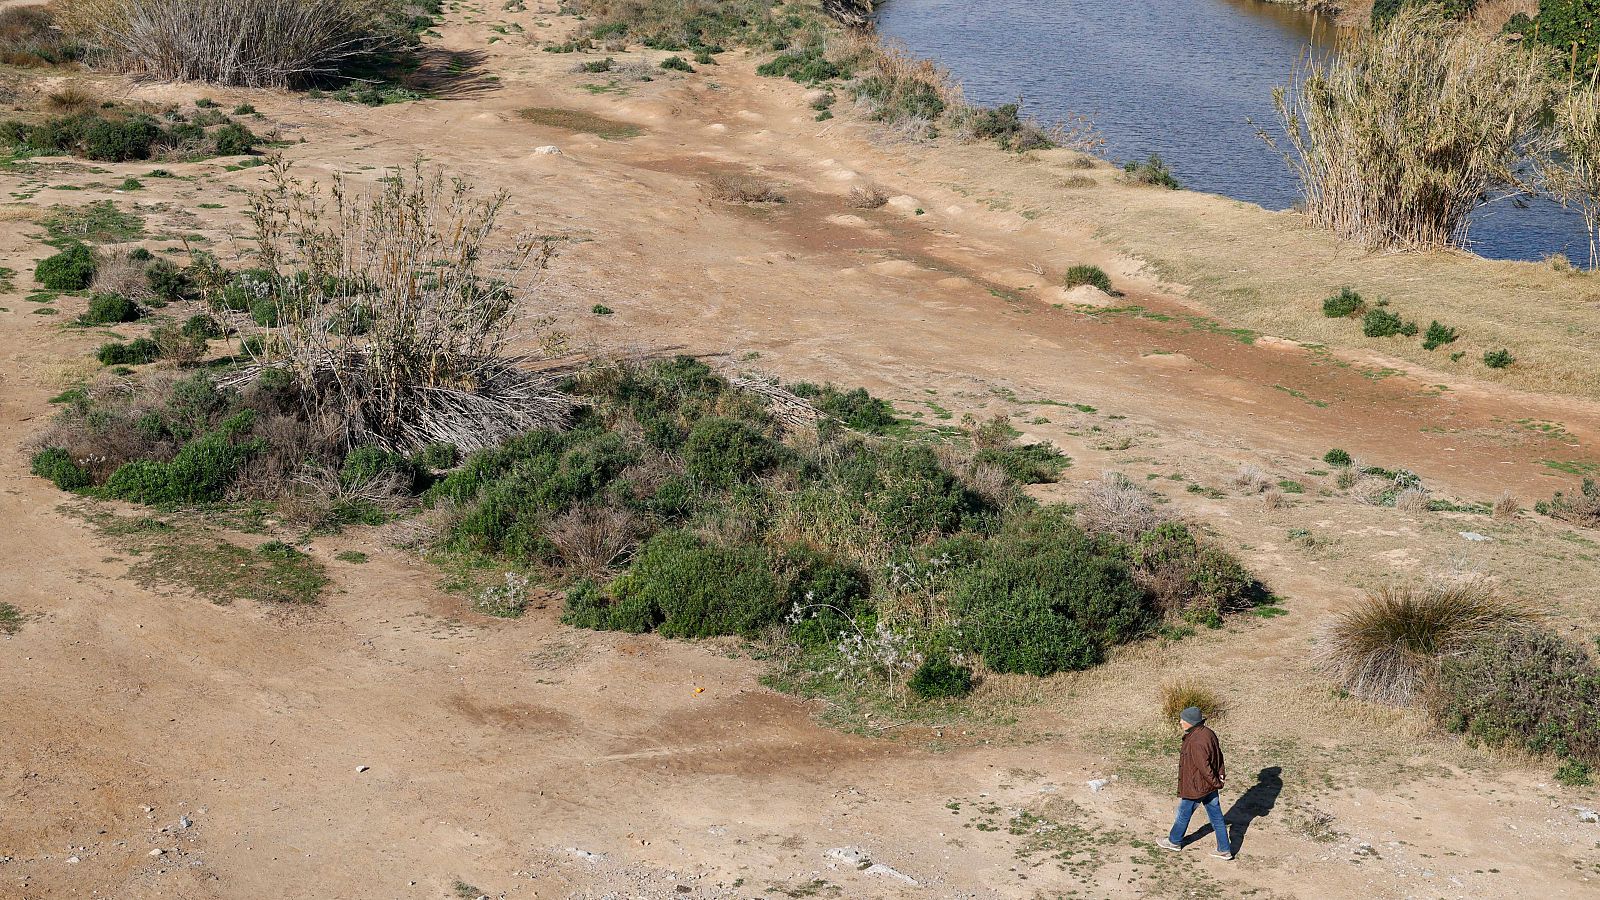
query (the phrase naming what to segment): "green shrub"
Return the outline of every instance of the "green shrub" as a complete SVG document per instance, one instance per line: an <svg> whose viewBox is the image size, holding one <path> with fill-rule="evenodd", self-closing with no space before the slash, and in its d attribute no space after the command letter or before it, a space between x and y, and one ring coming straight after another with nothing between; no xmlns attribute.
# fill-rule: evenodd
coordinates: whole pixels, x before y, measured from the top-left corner
<svg viewBox="0 0 1600 900"><path fill-rule="evenodd" d="M1555 773L1555 778L1558 783L1568 786L1588 786L1593 784L1592 767L1588 764L1576 760L1566 759L1560 764Z"/></svg>
<svg viewBox="0 0 1600 900"><path fill-rule="evenodd" d="M1600 56L1600 0L1540 0L1538 14L1532 18L1520 12L1512 16L1505 26L1506 32L1521 35L1524 42L1535 41L1553 51L1550 55L1551 63L1561 77L1582 79L1586 73L1593 72Z"/></svg>
<svg viewBox="0 0 1600 900"><path fill-rule="evenodd" d="M1044 484L1055 483L1061 474L1071 463L1070 459L1051 443L1033 443L1019 446L993 447L980 450L974 457L975 462L993 465L1001 469L1012 480L1021 484Z"/></svg>
<svg viewBox="0 0 1600 900"><path fill-rule="evenodd" d="M1366 312L1362 320L1363 334L1368 337L1385 337L1399 334L1404 324L1399 316L1384 309L1371 309Z"/></svg>
<svg viewBox="0 0 1600 900"><path fill-rule="evenodd" d="M416 463L435 471L440 471L452 468L459 462L459 449L455 444L446 442L435 442L428 445L416 455Z"/></svg>
<svg viewBox="0 0 1600 900"><path fill-rule="evenodd" d="M1047 149L1056 146L1046 131L1033 121L1022 117L1019 103L1009 103L993 108L973 110L970 125L975 138L995 140L1003 149L1018 152Z"/></svg>
<svg viewBox="0 0 1600 900"><path fill-rule="evenodd" d="M1486 351L1483 356L1483 364L1493 369L1500 369L1507 368L1517 360L1505 348L1492 351Z"/></svg>
<svg viewBox="0 0 1600 900"><path fill-rule="evenodd" d="M1167 188L1173 190L1181 189L1181 185L1172 172L1158 154L1151 154L1144 162L1127 162L1124 167L1124 172L1128 179L1137 183Z"/></svg>
<svg viewBox="0 0 1600 900"><path fill-rule="evenodd" d="M771 469L782 459L778 446L768 437L742 421L718 417L710 417L695 423L682 449L688 475L705 484L726 486Z"/></svg>
<svg viewBox="0 0 1600 900"><path fill-rule="evenodd" d="M214 317L204 314L196 314L185 321L180 329L184 336L201 339L215 339L220 338L225 334L222 325Z"/></svg>
<svg viewBox="0 0 1600 900"><path fill-rule="evenodd" d="M211 135L215 156L235 156L252 154L259 139L245 125L229 121L217 128Z"/></svg>
<svg viewBox="0 0 1600 900"><path fill-rule="evenodd" d="M72 243L57 253L40 261L35 267L35 279L44 287L51 290L74 291L88 288L98 268L94 253L83 243Z"/></svg>
<svg viewBox="0 0 1600 900"><path fill-rule="evenodd" d="M973 673L969 667L952 663L945 654L930 655L915 671L907 684L914 694L925 699L940 699L964 696L973 689Z"/></svg>
<svg viewBox="0 0 1600 900"><path fill-rule="evenodd" d="M595 74L609 72L615 67L615 59L611 57L607 57L601 60L597 60L587 61L579 64L578 71L582 73Z"/></svg>
<svg viewBox="0 0 1600 900"><path fill-rule="evenodd" d="M1509 746L1552 755L1591 766L1600 764L1600 668L1584 649L1552 633L1530 628L1509 628L1484 637L1464 652L1448 655L1441 664L1434 691L1433 712L1443 726L1489 746Z"/></svg>
<svg viewBox="0 0 1600 900"><path fill-rule="evenodd" d="M265 327L277 327L281 322L281 308L277 298L272 296L255 299L250 303L249 310L252 320L258 325Z"/></svg>
<svg viewBox="0 0 1600 900"><path fill-rule="evenodd" d="M1343 318L1353 316L1365 310L1365 303L1361 295L1350 288L1346 287L1341 289L1339 293L1324 299L1322 307L1324 316L1331 318Z"/></svg>
<svg viewBox="0 0 1600 900"><path fill-rule="evenodd" d="M820 386L804 382L789 385L791 392L810 401L820 411L839 420L848 427L873 434L884 434L898 424L892 404L880 398L874 397L862 387L843 392L830 383Z"/></svg>
<svg viewBox="0 0 1600 900"><path fill-rule="evenodd" d="M97 118L83 133L83 156L90 160L113 162L148 159L153 145L162 134L161 128L152 118L140 115L117 121Z"/></svg>
<svg viewBox="0 0 1600 900"><path fill-rule="evenodd" d="M1047 675L1057 671L1085 669L1100 662L1107 646L1132 640L1146 632L1156 621L1155 611L1147 595L1121 561L1099 553L1093 541L1069 523L1055 519L1022 534L1008 534L989 540L980 559L960 576L951 601L972 644L993 671Z"/></svg>
<svg viewBox="0 0 1600 900"><path fill-rule="evenodd" d="M1385 25L1399 14L1401 10L1409 6L1435 5L1445 17L1456 19L1465 19L1475 8L1478 0L1374 0L1371 15L1371 23L1375 26Z"/></svg>
<svg viewBox="0 0 1600 900"><path fill-rule="evenodd" d="M785 53L757 67L757 74L766 77L786 77L797 82L810 84L848 76L847 72L825 58L822 46L813 46L801 51Z"/></svg>
<svg viewBox="0 0 1600 900"><path fill-rule="evenodd" d="M667 70L691 73L695 71L691 65L679 56L674 55L666 58L660 64L660 68Z"/></svg>
<svg viewBox="0 0 1600 900"><path fill-rule="evenodd" d="M240 466L263 447L261 440L240 440L254 423L253 412L243 411L222 422L217 429L185 445L169 462L138 460L123 464L110 475L103 488L105 495L112 498L148 504L209 502L220 500Z"/></svg>
<svg viewBox="0 0 1600 900"><path fill-rule="evenodd" d="M1342 467L1347 467L1351 465L1353 461L1351 455L1345 450L1338 448L1333 448L1326 452L1323 457L1323 461L1331 465Z"/></svg>
<svg viewBox="0 0 1600 900"><path fill-rule="evenodd" d="M173 302L184 299L188 291L188 279L184 272L168 260L161 259L153 262L145 271L146 280L153 294L166 301Z"/></svg>
<svg viewBox="0 0 1600 900"><path fill-rule="evenodd" d="M677 531L663 531L651 539L641 550L627 573L609 586L613 600L605 609L605 619L598 627L635 632L656 631L665 636L698 638L725 635L755 636L762 628L780 621L785 610L784 599L764 552L748 547L729 548L705 545L692 535Z"/></svg>
<svg viewBox="0 0 1600 900"><path fill-rule="evenodd" d="M84 324L113 324L131 322L140 318L141 312L137 304L127 297L112 293L96 293L90 299L87 311L80 321Z"/></svg>
<svg viewBox="0 0 1600 900"><path fill-rule="evenodd" d="M347 487L368 483L392 474L400 476L404 489L412 491L421 477L416 465L402 454L371 445L364 445L352 449L345 457L340 470L340 480Z"/></svg>
<svg viewBox="0 0 1600 900"><path fill-rule="evenodd" d="M45 448L34 454L31 463L31 474L51 480L60 490L75 491L91 486L92 482L90 474L79 465L66 450L59 448Z"/></svg>
<svg viewBox="0 0 1600 900"><path fill-rule="evenodd" d="M1070 267L1067 271L1064 278L1064 286L1070 289L1082 285L1092 286L1108 294L1112 293L1112 286L1108 276L1100 267L1093 265L1081 264Z"/></svg>
<svg viewBox="0 0 1600 900"><path fill-rule="evenodd" d="M1430 324L1425 334L1422 346L1426 350L1431 351L1441 346L1454 342L1458 336L1455 329L1445 326L1434 319Z"/></svg>
<svg viewBox="0 0 1600 900"><path fill-rule="evenodd" d="M137 338L130 342L110 342L100 345L95 356L103 365L140 365L152 362L160 358L160 347L156 342L147 338Z"/></svg>

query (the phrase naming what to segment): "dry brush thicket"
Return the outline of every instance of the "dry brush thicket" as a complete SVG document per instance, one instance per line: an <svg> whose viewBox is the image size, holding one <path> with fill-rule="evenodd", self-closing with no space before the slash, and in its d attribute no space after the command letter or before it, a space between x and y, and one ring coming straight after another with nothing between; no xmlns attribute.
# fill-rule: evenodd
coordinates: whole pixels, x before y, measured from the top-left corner
<svg viewBox="0 0 1600 900"><path fill-rule="evenodd" d="M59 18L65 30L98 49L105 62L122 69L168 80L189 80L249 87L289 87L337 72L345 63L397 43L400 35L393 23L401 5L395 0L59 0Z"/></svg>

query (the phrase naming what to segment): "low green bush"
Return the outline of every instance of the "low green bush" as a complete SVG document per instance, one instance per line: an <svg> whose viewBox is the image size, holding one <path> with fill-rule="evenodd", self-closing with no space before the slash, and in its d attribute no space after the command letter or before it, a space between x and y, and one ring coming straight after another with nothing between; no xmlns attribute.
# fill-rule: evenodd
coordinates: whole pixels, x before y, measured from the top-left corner
<svg viewBox="0 0 1600 900"><path fill-rule="evenodd" d="M98 119L84 130L82 144L82 156L92 160L114 162L149 159L153 145L162 135L162 129L156 121L147 116L137 115L121 120Z"/></svg>
<svg viewBox="0 0 1600 900"><path fill-rule="evenodd" d="M77 491L88 487L93 483L90 474L79 465L66 450L59 448L45 448L34 454L31 461L31 471L33 475L51 480L60 490Z"/></svg>
<svg viewBox="0 0 1600 900"><path fill-rule="evenodd" d="M83 243L70 243L59 252L40 261L35 268L35 278L46 290L75 291L87 288L93 280L97 270L97 263L93 251Z"/></svg>
<svg viewBox="0 0 1600 900"><path fill-rule="evenodd" d="M688 475L707 485L724 486L766 472L776 465L782 457L778 445L768 437L746 423L735 419L712 417L696 422L682 449Z"/></svg>
<svg viewBox="0 0 1600 900"><path fill-rule="evenodd" d="M230 121L223 124L212 133L214 156L239 156L253 153L259 138L244 125Z"/></svg>
<svg viewBox="0 0 1600 900"><path fill-rule="evenodd" d="M1124 173L1127 179L1137 183L1177 190L1181 189L1181 184L1169 168L1158 154L1151 154L1144 162L1129 162L1124 165Z"/></svg>
<svg viewBox="0 0 1600 900"><path fill-rule="evenodd" d="M729 548L707 545L686 532L666 531L657 534L641 549L628 573L610 584L611 603L596 607L594 627L636 632L655 631L665 636L695 638L729 635L755 636L762 628L780 622L786 609L783 595L764 554L756 548Z"/></svg>
<svg viewBox="0 0 1600 900"><path fill-rule="evenodd" d="M259 439L242 439L254 423L254 414L247 410L224 420L217 429L187 444L169 461L136 460L124 464L111 473L102 489L107 497L146 504L197 503L220 500L242 464L264 446Z"/></svg>
<svg viewBox="0 0 1600 900"><path fill-rule="evenodd" d="M1111 283L1107 274L1099 266L1084 264L1071 266L1066 272L1063 281L1065 287L1071 288L1083 285L1089 285L1109 294L1113 292Z"/></svg>
<svg viewBox="0 0 1600 900"><path fill-rule="evenodd" d="M848 427L873 434L883 434L894 428L898 423L892 404L888 401L873 396L863 388L842 391L831 384L819 386L801 381L789 386L792 393L810 401L820 411L837 419Z"/></svg>
<svg viewBox="0 0 1600 900"><path fill-rule="evenodd" d="M1323 315L1330 318L1342 318L1351 317L1365 311L1366 306L1362 296L1351 288L1345 287L1336 294L1325 298L1322 305Z"/></svg>
<svg viewBox="0 0 1600 900"><path fill-rule="evenodd" d="M435 471L447 470L456 466L460 458L460 450L455 444L446 442L435 442L430 444L417 454L415 458L416 463L429 469Z"/></svg>
<svg viewBox="0 0 1600 900"><path fill-rule="evenodd" d="M168 260L161 259L153 261L145 270L145 276L152 293L165 301L172 302L184 299L188 293L189 282L185 272Z"/></svg>
<svg viewBox="0 0 1600 900"><path fill-rule="evenodd" d="M347 488L369 483L392 474L398 476L407 491L414 491L423 476L415 463L402 454L372 445L364 445L352 449L345 457L340 472L340 480Z"/></svg>
<svg viewBox="0 0 1600 900"><path fill-rule="evenodd" d="M1484 365L1493 369L1503 369L1512 365L1516 360L1507 349L1502 348L1496 350L1486 351L1482 357Z"/></svg>
<svg viewBox="0 0 1600 900"><path fill-rule="evenodd" d="M140 318L141 312L137 303L123 295L111 293L96 293L90 299L87 310L80 320L83 324L113 324L131 322Z"/></svg>
<svg viewBox="0 0 1600 900"><path fill-rule="evenodd" d="M97 359L104 365L140 365L153 362L160 358L160 346L155 341L141 337L129 342L109 342L101 345L96 352Z"/></svg>
<svg viewBox="0 0 1600 900"><path fill-rule="evenodd" d="M1331 465L1342 467L1347 467L1352 465L1353 460L1350 454L1345 450L1338 448L1332 448L1324 454L1323 461Z"/></svg>
<svg viewBox="0 0 1600 900"><path fill-rule="evenodd" d="M1049 149L1056 145L1047 132L1032 120L1022 117L1019 103L1011 103L992 108L979 108L972 111L970 124L974 137L993 140L1003 149L1016 152Z"/></svg>
<svg viewBox="0 0 1600 900"><path fill-rule="evenodd" d="M969 667L953 663L945 654L935 654L926 658L914 672L907 684L914 694L925 699L943 699L965 696L973 689L973 673Z"/></svg>
<svg viewBox="0 0 1600 900"><path fill-rule="evenodd" d="M1508 746L1552 755L1590 766L1600 765L1600 667L1584 649L1554 634L1533 628L1505 628L1474 643L1468 650L1445 657L1439 668L1432 701L1434 715L1445 727L1489 746Z"/></svg>
<svg viewBox="0 0 1600 900"><path fill-rule="evenodd" d="M786 77L799 83L810 84L849 76L846 71L825 58L822 47L818 45L803 50L784 53L757 67L757 74L766 77Z"/></svg>
<svg viewBox="0 0 1600 900"><path fill-rule="evenodd" d="M1413 335L1417 333L1417 327L1414 322L1404 321L1397 315L1381 308L1367 310L1362 320L1363 335L1374 338L1398 335Z"/></svg>
<svg viewBox="0 0 1600 900"><path fill-rule="evenodd" d="M1454 342L1458 336L1455 329L1445 326L1435 320L1430 323L1424 335L1423 349L1430 351Z"/></svg>
<svg viewBox="0 0 1600 900"><path fill-rule="evenodd" d="M666 58L660 63L660 68L666 70L692 73L696 70L685 60L678 56L674 55Z"/></svg>
<svg viewBox="0 0 1600 900"><path fill-rule="evenodd" d="M214 339L221 338L224 334L224 330L220 322L212 316L204 314L196 314L185 321L181 328L182 334L188 337L203 339Z"/></svg>

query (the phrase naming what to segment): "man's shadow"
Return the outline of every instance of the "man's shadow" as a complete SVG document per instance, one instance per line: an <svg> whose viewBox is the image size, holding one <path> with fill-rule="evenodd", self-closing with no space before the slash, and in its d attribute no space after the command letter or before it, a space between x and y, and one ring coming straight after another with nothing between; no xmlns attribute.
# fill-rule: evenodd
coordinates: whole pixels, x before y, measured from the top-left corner
<svg viewBox="0 0 1600 900"><path fill-rule="evenodd" d="M1237 799L1223 817L1229 828L1229 839L1232 850L1237 854L1242 847L1248 830L1254 820L1268 815L1273 809L1282 790L1281 767L1274 766L1260 770L1256 783ZM1212 832L1211 826L1207 824L1187 842L1193 842Z"/></svg>

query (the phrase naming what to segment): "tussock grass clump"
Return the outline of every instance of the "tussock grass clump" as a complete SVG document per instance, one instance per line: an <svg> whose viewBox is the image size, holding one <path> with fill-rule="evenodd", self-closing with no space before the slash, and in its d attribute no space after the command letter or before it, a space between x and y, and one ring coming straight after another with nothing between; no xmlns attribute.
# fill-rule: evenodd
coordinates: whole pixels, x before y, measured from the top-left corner
<svg viewBox="0 0 1600 900"><path fill-rule="evenodd" d="M737 175L720 175L712 178L707 185L708 191L713 198L724 201L751 204L782 203L785 199L777 186L771 182L751 176Z"/></svg>
<svg viewBox="0 0 1600 900"><path fill-rule="evenodd" d="M1486 39L1469 27L1437 17L1429 9L1406 7L1384 27L1359 36L1326 62L1311 58L1292 85L1275 90L1274 97L1293 156L1284 154L1304 190L1306 215L1316 224L1369 248L1434 248L1464 244L1470 211L1499 192L1523 183L1516 167L1551 98L1542 55Z"/></svg>
<svg viewBox="0 0 1600 900"><path fill-rule="evenodd" d="M887 203L888 195L883 191L875 186L853 186L847 197L846 203L849 207L857 209L879 209Z"/></svg>
<svg viewBox="0 0 1600 900"><path fill-rule="evenodd" d="M1182 711L1190 707L1198 707L1207 722L1219 721L1227 716L1229 705L1222 695L1204 680L1197 677L1174 679L1162 685L1160 692L1160 704L1162 719L1176 727Z"/></svg>
<svg viewBox="0 0 1600 900"><path fill-rule="evenodd" d="M1096 288L1105 293L1112 294L1113 290L1110 278L1104 270L1097 266L1088 264L1079 264L1068 268L1063 278L1063 287L1070 288L1086 285Z"/></svg>
<svg viewBox="0 0 1600 900"><path fill-rule="evenodd" d="M1358 697L1405 707L1417 701L1442 658L1460 652L1487 635L1522 621L1524 615L1498 596L1490 583L1483 579L1473 578L1418 586L1388 586L1376 589L1337 616L1321 637L1316 650L1317 663L1340 687Z"/></svg>
<svg viewBox="0 0 1600 900"><path fill-rule="evenodd" d="M60 0L60 18L67 31L104 52L106 60L124 69L166 80L196 81L250 87L292 88L338 72L352 62L400 43L399 4L394 0Z"/></svg>
<svg viewBox="0 0 1600 900"><path fill-rule="evenodd" d="M1133 183L1165 188L1171 190L1181 190L1181 185L1175 175L1158 154L1152 154L1144 161L1131 161L1125 164L1123 170L1124 179Z"/></svg>
<svg viewBox="0 0 1600 900"><path fill-rule="evenodd" d="M1079 519L1089 530L1109 532L1130 541L1165 523L1168 519L1157 510L1149 494L1121 473L1107 472L1100 480L1089 485L1080 496L1077 511Z"/></svg>

